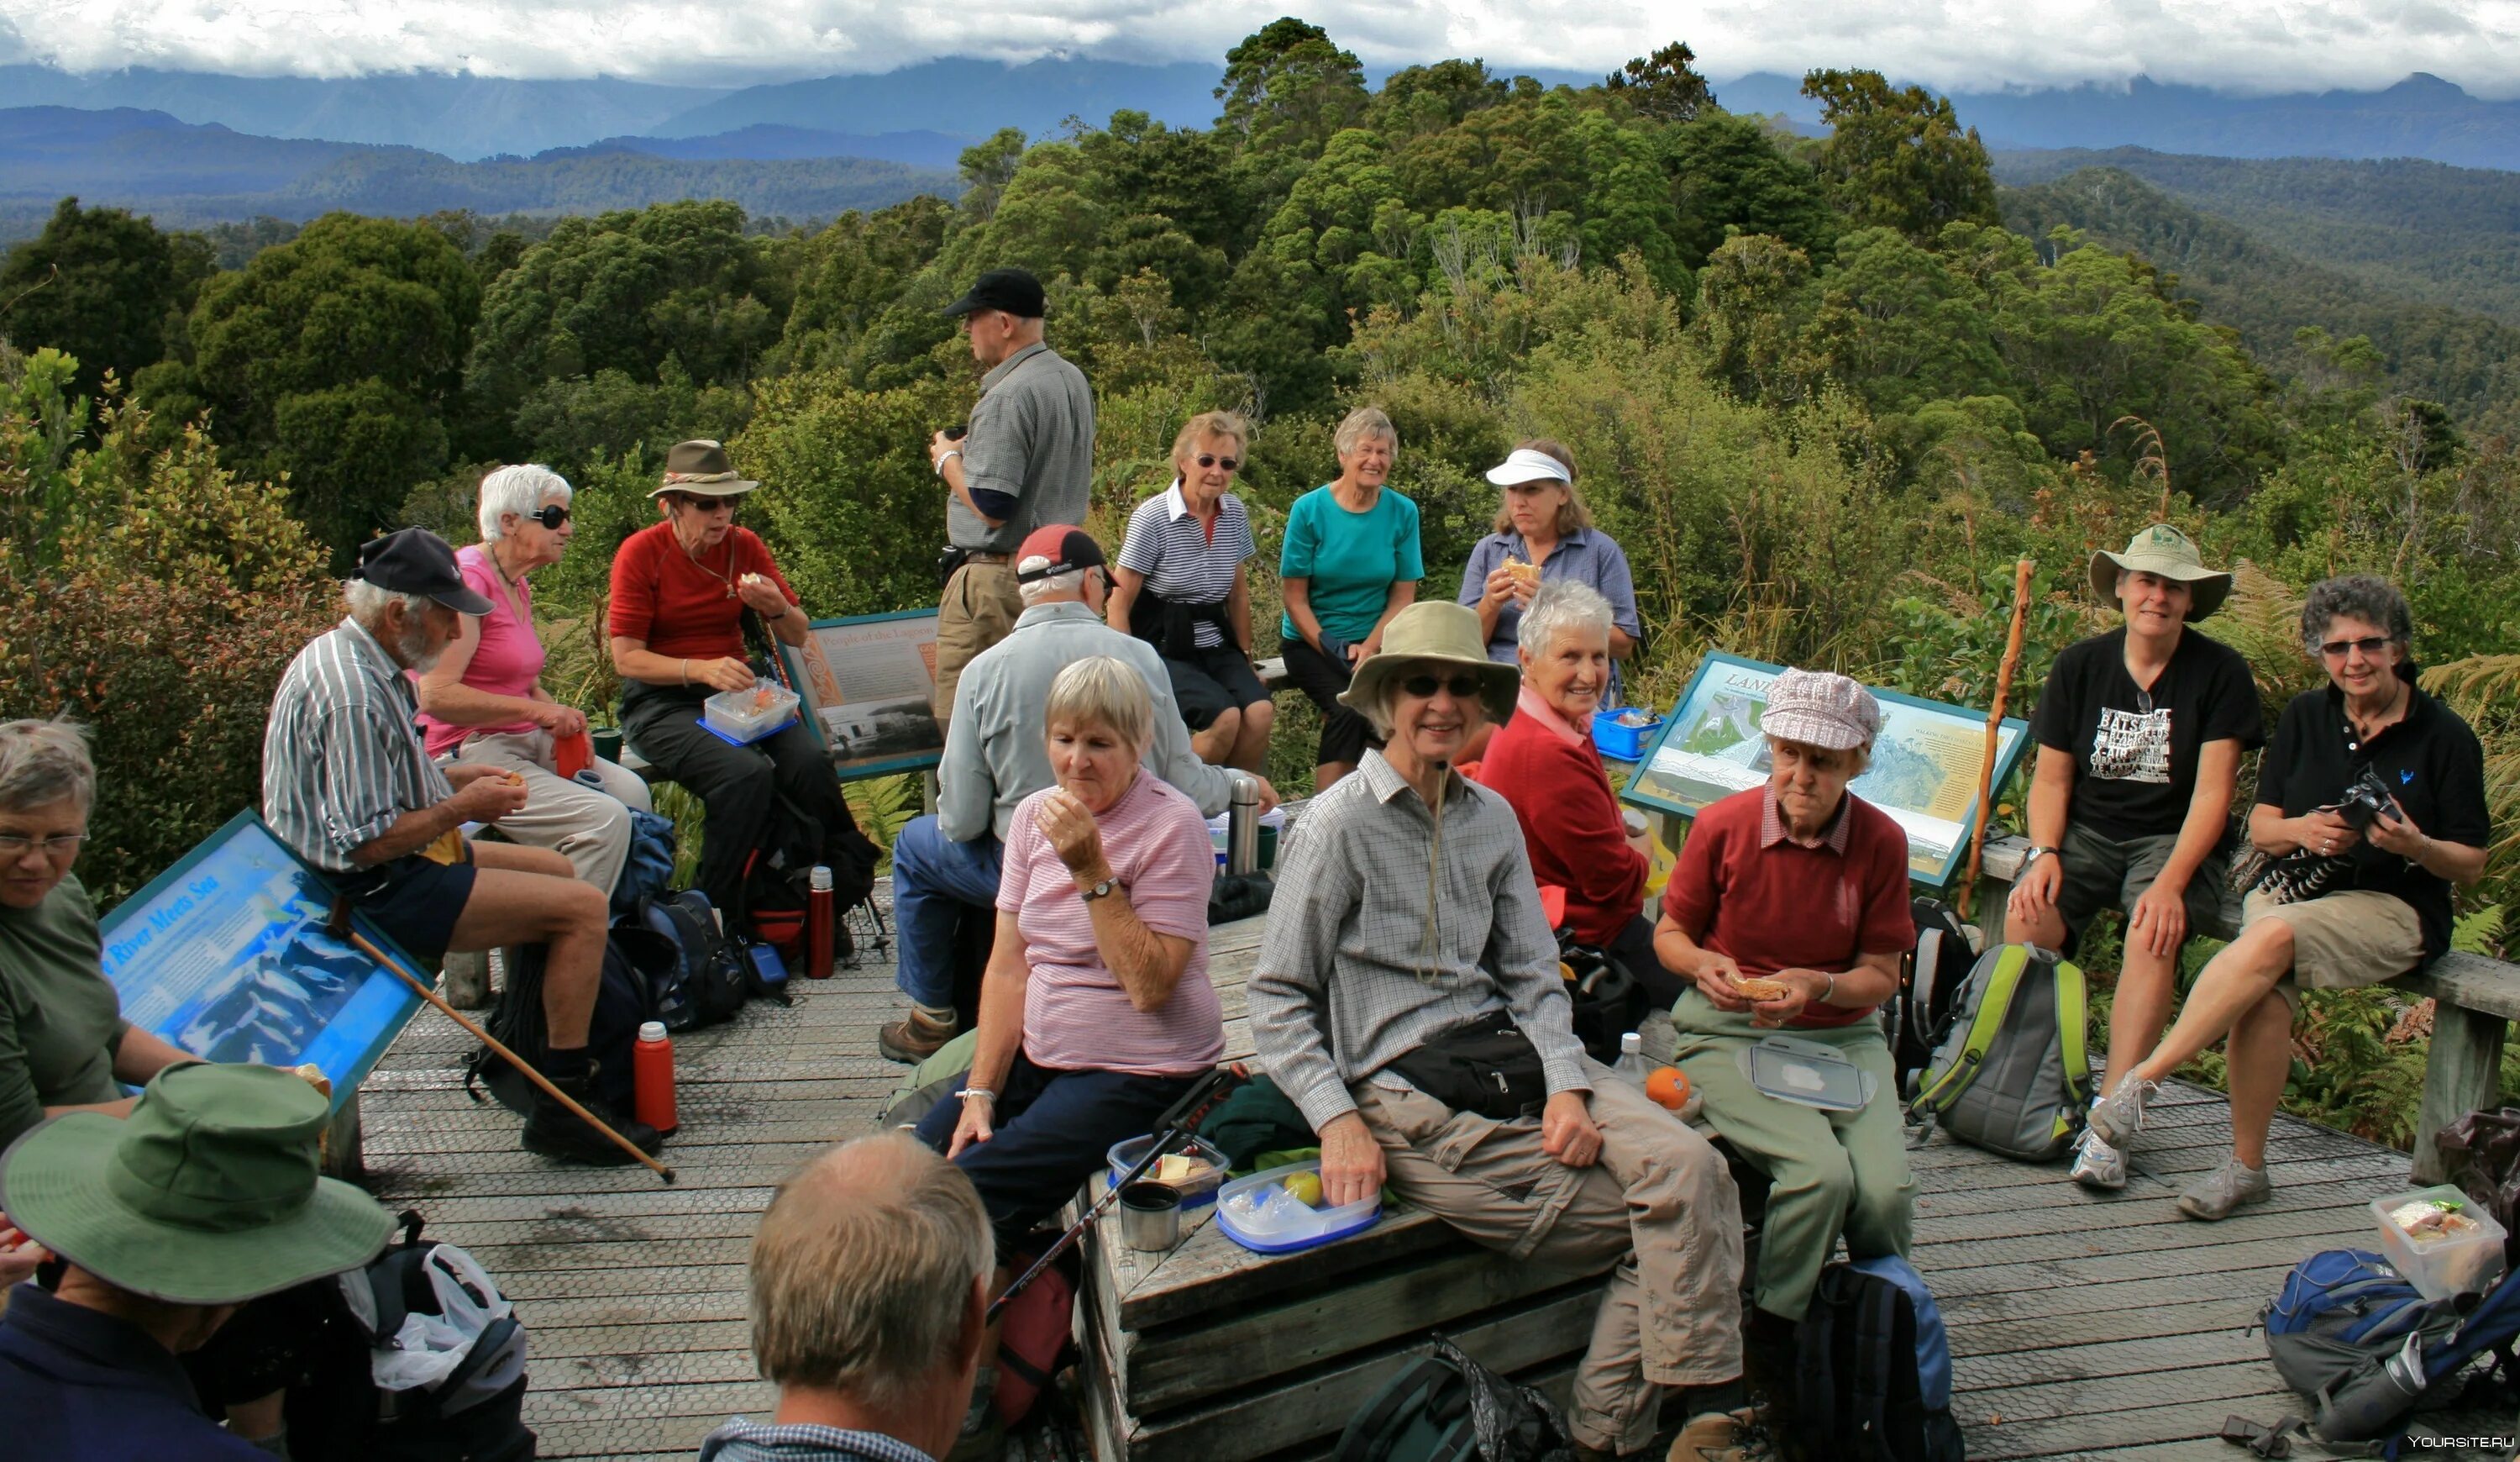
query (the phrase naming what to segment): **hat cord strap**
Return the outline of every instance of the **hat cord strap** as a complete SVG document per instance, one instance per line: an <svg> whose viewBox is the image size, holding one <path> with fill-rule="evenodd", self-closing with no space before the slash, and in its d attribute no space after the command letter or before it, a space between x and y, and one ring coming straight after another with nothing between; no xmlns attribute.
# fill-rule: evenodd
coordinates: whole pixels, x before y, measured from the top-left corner
<svg viewBox="0 0 2520 1462"><path fill-rule="evenodd" d="M1432 812L1432 835L1430 842L1424 930L1421 941L1419 979L1431 987L1439 982L1441 972L1439 966L1440 955L1438 894L1444 806L1448 799L1450 772L1449 765L1439 783Z"/></svg>

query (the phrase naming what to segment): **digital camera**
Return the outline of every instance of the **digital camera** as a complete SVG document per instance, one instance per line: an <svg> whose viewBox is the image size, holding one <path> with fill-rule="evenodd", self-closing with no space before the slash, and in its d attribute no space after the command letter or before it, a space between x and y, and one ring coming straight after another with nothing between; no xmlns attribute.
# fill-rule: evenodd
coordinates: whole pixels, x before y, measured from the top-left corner
<svg viewBox="0 0 2520 1462"><path fill-rule="evenodd" d="M2356 780L2348 787L2333 810L2359 834L2365 833L2383 812L2396 815L2396 799L2372 768L2366 765Z"/></svg>

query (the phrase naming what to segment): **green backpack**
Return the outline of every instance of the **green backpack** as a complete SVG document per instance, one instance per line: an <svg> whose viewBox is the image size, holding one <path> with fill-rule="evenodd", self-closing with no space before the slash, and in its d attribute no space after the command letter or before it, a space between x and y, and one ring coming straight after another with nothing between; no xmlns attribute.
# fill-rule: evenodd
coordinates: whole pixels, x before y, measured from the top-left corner
<svg viewBox="0 0 2520 1462"><path fill-rule="evenodd" d="M1987 950L1972 967L1922 1073L1911 1110L1929 1129L1938 1124L1959 1141L2023 1161L2047 1162L2063 1154L2082 1128L2092 1090L2087 1046L2089 1009L2086 980L2079 968L2052 951L2026 944L2007 944Z"/></svg>
<svg viewBox="0 0 2520 1462"><path fill-rule="evenodd" d="M1540 1392L1506 1379L1480 1365L1443 1337L1435 1336L1428 1352L1408 1362L1352 1416L1330 1454L1333 1462L1572 1462L1570 1432L1559 1410Z"/></svg>

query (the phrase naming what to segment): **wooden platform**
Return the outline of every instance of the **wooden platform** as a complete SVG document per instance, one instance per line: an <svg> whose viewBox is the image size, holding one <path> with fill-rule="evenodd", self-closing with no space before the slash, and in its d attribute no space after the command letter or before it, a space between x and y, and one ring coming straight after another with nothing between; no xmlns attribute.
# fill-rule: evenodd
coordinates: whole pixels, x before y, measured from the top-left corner
<svg viewBox="0 0 2520 1462"><path fill-rule="evenodd" d="M517 1301L533 1339L528 1417L548 1457L691 1458L704 1433L733 1412L765 1413L769 1396L746 1352L743 1255L757 1216L779 1177L830 1141L863 1132L903 1070L875 1054L875 1028L896 1008L889 964L874 963L824 982L801 982L794 1008L754 1004L737 1024L678 1039L683 1132L667 1149L682 1181L666 1188L643 1170L564 1168L518 1149L515 1115L470 1102L459 1089L466 1038L440 1016L424 1012L366 1087L367 1157L381 1199L424 1212L430 1232L472 1249ZM2405 1179L2405 1156L2288 1117L2274 1126L2274 1201L2218 1225L2182 1221L2171 1204L2178 1188L2221 1159L2228 1122L2220 1097L2183 1087L2167 1093L2126 1194L2095 1197L2063 1180L2061 1167L2028 1167L1940 1141L1918 1152L1917 1259L1949 1317L1970 1457L2245 1458L2212 1438L2228 1413L2271 1421L2291 1406L2250 1327L2286 1267L2311 1251L2367 1239L2366 1202ZM1233 1049L1248 1051L1239 987L1256 929L1220 930L1216 957Z"/></svg>

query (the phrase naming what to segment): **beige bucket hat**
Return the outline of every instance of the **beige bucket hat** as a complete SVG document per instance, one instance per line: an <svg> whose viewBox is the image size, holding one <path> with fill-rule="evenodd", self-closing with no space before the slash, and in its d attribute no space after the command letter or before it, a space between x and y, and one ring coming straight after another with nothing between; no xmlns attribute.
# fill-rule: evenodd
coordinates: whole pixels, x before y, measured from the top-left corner
<svg viewBox="0 0 2520 1462"><path fill-rule="evenodd" d="M1357 664L1349 688L1337 698L1342 706L1361 711L1381 702L1383 684L1395 674L1419 664L1438 663L1476 673L1481 679L1481 702L1491 722L1502 725L1513 712L1519 693L1519 667L1488 659L1476 612L1453 602L1418 602L1400 611L1385 628L1380 649Z"/></svg>
<svg viewBox="0 0 2520 1462"><path fill-rule="evenodd" d="M2124 553L2094 552L2089 563L2088 576L2092 592L2105 603L2118 604L2117 583L2123 571L2139 571L2185 582L2191 590L2191 605L2184 618L2190 622L2210 617L2224 604L2233 581L2231 572L2205 568L2196 545L2185 533L2169 524L2155 524L2136 533Z"/></svg>

